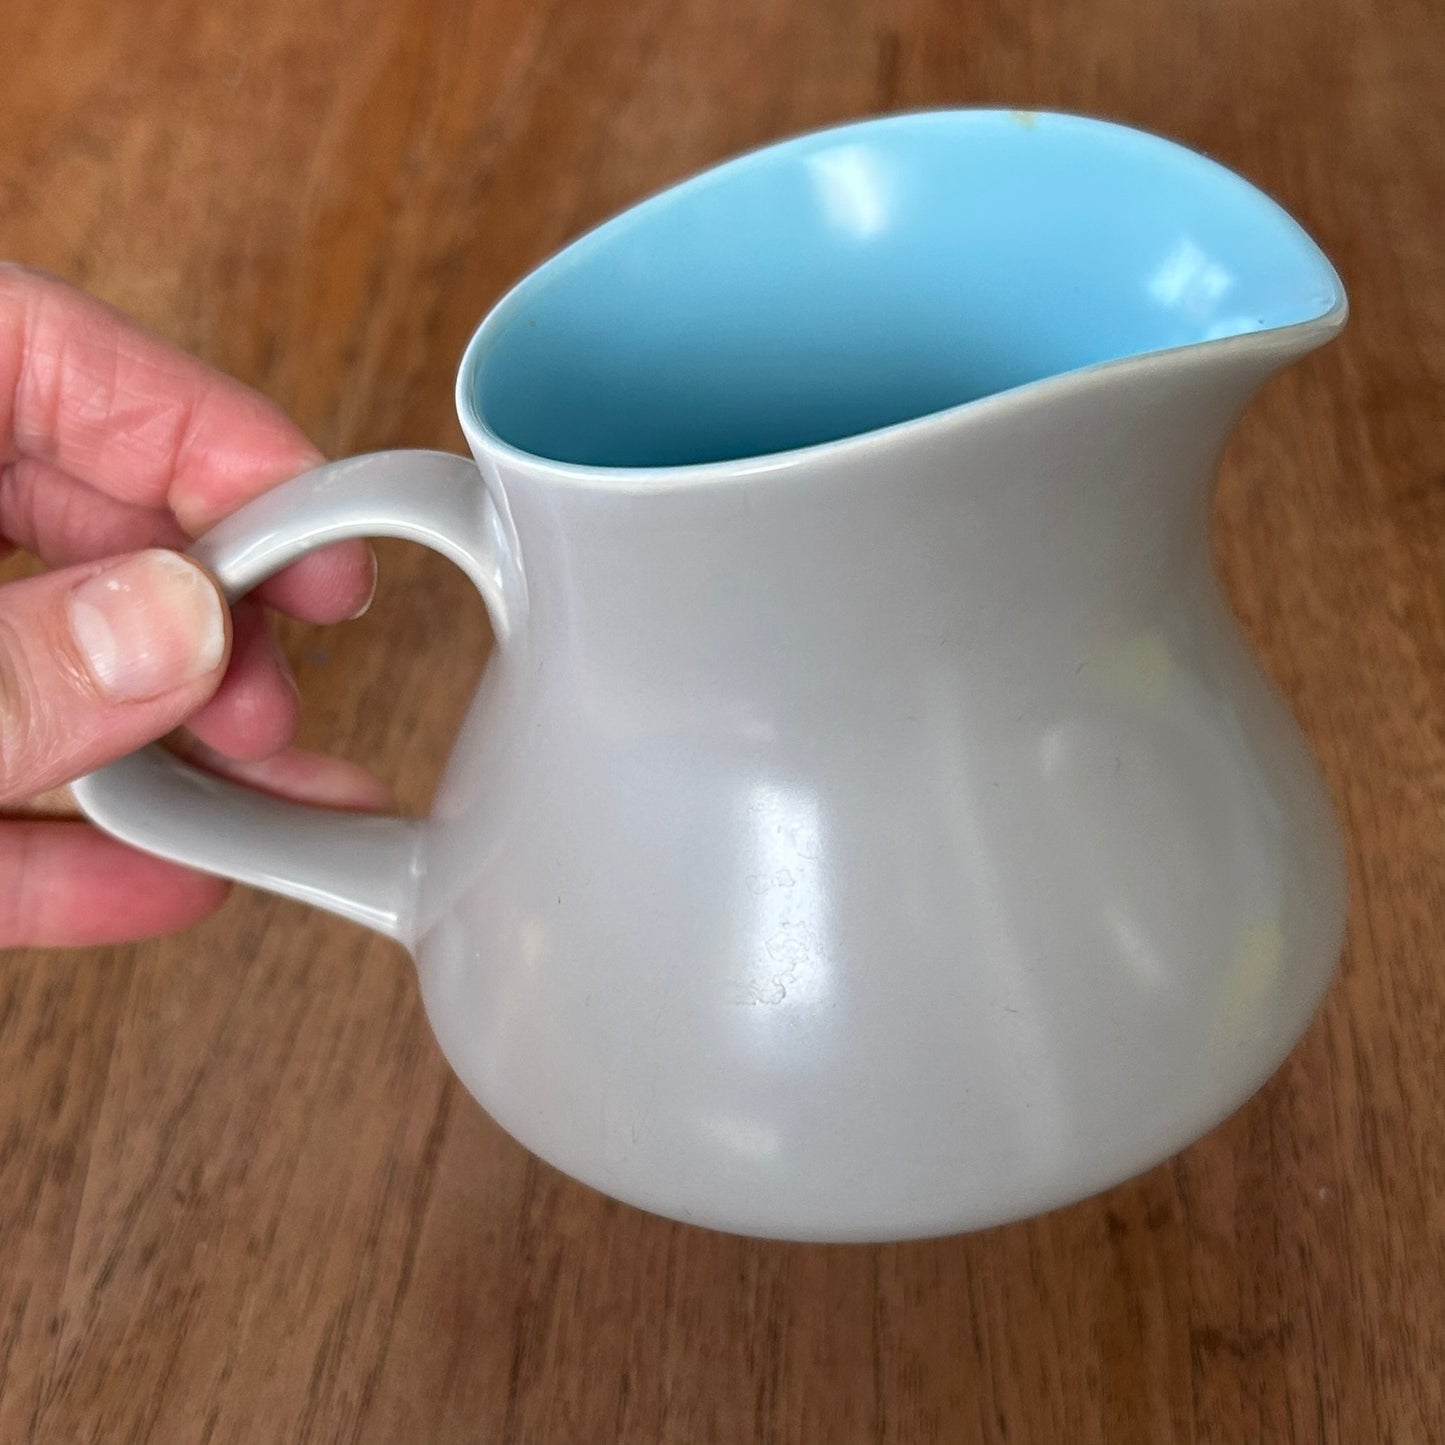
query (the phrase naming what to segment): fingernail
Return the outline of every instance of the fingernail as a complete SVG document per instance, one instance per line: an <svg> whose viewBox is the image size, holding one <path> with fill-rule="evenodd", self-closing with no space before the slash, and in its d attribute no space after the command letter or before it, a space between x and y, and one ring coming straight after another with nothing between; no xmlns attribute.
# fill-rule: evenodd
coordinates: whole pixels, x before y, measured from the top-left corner
<svg viewBox="0 0 1445 1445"><path fill-rule="evenodd" d="M78 650L99 687L115 699L131 701L155 697L205 676L219 665L225 650L225 613L217 591L199 567L177 553L158 549L137 554L77 586L70 598L70 626Z"/></svg>
<svg viewBox="0 0 1445 1445"><path fill-rule="evenodd" d="M345 620L354 621L365 615L372 605L376 595L379 583L379 562L374 549L368 543L366 548L370 566L370 589L363 603Z"/></svg>

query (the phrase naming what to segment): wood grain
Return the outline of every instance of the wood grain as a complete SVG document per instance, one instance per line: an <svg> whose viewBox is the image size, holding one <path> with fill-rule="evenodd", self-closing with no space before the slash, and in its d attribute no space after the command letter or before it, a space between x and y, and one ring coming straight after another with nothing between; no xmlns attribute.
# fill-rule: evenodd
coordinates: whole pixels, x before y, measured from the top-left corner
<svg viewBox="0 0 1445 1445"><path fill-rule="evenodd" d="M429 1038L406 959L353 927L251 894L190 935L136 949L7 957L0 966L0 1441L692 1442L1429 1442L1445 1432L1445 277L1445 18L1435 0L1094 0L830 0L147 0L9 0L0 14L0 253L69 275L283 402L331 453L402 444L458 446L449 381L466 334L504 285L589 222L725 153L803 127L888 108L984 102L1093 111L1173 134L1248 173L1303 219L1344 271L1357 311L1345 339L1279 380L1252 412L1228 458L1218 508L1220 561L1238 610L1321 754L1350 837L1353 903L1347 959L1322 1017L1278 1077L1234 1119L1172 1163L1095 1201L976 1237L881 1249L769 1246L672 1226L605 1201L526 1157L459 1091ZM386 546L381 603L362 624L287 635L308 702L307 735L385 770L420 809L489 642L485 619L460 577L432 556Z"/></svg>

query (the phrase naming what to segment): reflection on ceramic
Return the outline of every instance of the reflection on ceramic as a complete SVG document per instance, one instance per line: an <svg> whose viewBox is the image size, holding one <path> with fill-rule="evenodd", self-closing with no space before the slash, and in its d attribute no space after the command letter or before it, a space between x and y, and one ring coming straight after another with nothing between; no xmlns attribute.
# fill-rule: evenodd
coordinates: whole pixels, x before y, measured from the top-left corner
<svg viewBox="0 0 1445 1445"><path fill-rule="evenodd" d="M1142 1170L1207 1130L1257 1088L1301 1034L1329 982L1342 937L1342 855L1325 794L1290 717L1244 648L1209 568L1208 511L1217 460L1241 411L1267 376L1335 335L1347 310L1338 278L1312 243L1270 200L1216 165L1151 136L1079 118L961 111L872 121L784 143L693 179L596 230L525 280L482 323L461 365L457 404L475 459L402 451L334 463L278 489L221 525L196 547L234 595L318 543L356 534L411 537L440 549L474 578L499 638L428 821L337 817L260 798L148 750L82 781L77 796L98 824L141 847L336 910L411 947L435 1033L466 1086L515 1137L578 1178L650 1210L730 1230L809 1239L876 1239L961 1230L1044 1210Z"/></svg>

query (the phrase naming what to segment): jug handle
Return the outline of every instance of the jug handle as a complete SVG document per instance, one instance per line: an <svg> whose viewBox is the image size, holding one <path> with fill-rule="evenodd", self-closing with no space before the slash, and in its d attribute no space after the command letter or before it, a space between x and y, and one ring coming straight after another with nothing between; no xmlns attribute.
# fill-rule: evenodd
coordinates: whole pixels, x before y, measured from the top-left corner
<svg viewBox="0 0 1445 1445"><path fill-rule="evenodd" d="M80 809L103 831L148 853L325 908L410 945L421 825L398 817L349 813L277 799L207 774L154 744L85 776L71 786ZM369 454L326 464L280 485L223 520L188 550L214 574L228 599L233 601L309 550L348 538L387 536L421 542L451 559L470 577L486 601L498 647L510 645L524 602L521 578L498 512L473 460L450 453L409 450Z"/></svg>

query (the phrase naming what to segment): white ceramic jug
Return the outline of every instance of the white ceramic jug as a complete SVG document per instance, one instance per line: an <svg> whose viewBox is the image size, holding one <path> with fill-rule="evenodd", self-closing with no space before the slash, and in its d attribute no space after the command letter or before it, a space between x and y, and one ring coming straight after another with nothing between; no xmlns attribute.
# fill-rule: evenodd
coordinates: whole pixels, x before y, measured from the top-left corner
<svg viewBox="0 0 1445 1445"><path fill-rule="evenodd" d="M490 609L497 643L428 820L356 818L270 801L149 750L82 780L78 799L98 825L141 848L334 909L406 944L439 1042L470 1092L518 1139L571 1175L643 1208L729 1230L805 1239L886 1239L968 1229L1046 1209L1139 1172L1209 1129L1262 1083L1305 1028L1330 979L1343 935L1342 853L1324 791L1290 716L1247 652L1210 570L1209 503L1218 458L1241 411L1269 374L1335 335L1347 313L1341 282L1315 246L1276 205L1230 172L1158 138L1071 116L960 112L894 117L800 138L732 162L647 202L579 241L521 283L480 326L460 368L457 405L475 459L402 451L337 462L283 486L221 524L195 547L234 596L315 545L358 534L410 537L438 548L471 575Z"/></svg>

